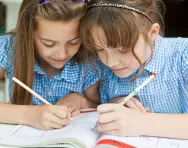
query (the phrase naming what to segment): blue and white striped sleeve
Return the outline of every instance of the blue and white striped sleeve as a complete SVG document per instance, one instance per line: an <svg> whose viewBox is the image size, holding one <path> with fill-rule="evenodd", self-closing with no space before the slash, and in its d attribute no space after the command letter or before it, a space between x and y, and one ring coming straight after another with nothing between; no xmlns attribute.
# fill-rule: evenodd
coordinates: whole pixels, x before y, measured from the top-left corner
<svg viewBox="0 0 188 148"><path fill-rule="evenodd" d="M6 73L9 73L13 64L13 55L12 51L13 52L11 44L12 43L11 40L11 35L3 35L5 36L0 36L0 68L1 66Z"/></svg>

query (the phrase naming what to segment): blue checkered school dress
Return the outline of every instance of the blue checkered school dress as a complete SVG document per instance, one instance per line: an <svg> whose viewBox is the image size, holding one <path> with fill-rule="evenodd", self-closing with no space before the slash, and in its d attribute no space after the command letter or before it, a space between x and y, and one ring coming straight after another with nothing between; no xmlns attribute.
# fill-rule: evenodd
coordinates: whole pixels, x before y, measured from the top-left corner
<svg viewBox="0 0 188 148"><path fill-rule="evenodd" d="M138 71L133 74L127 78L119 78L115 76L113 72L103 64L101 67L103 71L102 78L103 82L101 86L100 85L101 102L106 103L114 98L128 95L153 73L157 73L157 77L155 78L143 88L138 93L135 97L145 106L143 107L149 108L152 112L163 113L188 113L188 39L184 38L165 38L158 36L155 44L154 53L151 62L145 67L144 71L137 80L132 83L130 81L137 73Z"/></svg>
<svg viewBox="0 0 188 148"><path fill-rule="evenodd" d="M84 64L79 64L75 63L75 65L72 60L69 60L65 66L60 74L53 76L49 79L48 78L46 74L40 66L38 65L36 61L35 60L34 70L34 74L35 72L33 87L32 89L52 104L54 104L60 99L69 94L73 92L77 92L78 93L83 94L83 91L87 89L89 87L97 82L98 80L97 76L91 67L88 66L84 67ZM14 68L13 57L13 53L12 46L15 40L15 37L11 35L7 35L3 36L0 36L0 65L5 71L9 80L9 96L11 96L12 92L12 87L13 83L12 80ZM36 98L37 97L32 96L33 102L33 104L43 104L43 102L42 102Z"/></svg>

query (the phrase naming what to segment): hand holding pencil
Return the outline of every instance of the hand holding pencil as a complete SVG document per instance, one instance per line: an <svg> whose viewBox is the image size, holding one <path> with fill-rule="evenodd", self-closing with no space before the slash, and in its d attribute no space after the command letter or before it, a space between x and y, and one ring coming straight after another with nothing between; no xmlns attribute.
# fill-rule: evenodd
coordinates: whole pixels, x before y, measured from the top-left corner
<svg viewBox="0 0 188 148"><path fill-rule="evenodd" d="M119 104L123 105L124 106L128 101L134 97L134 94L135 96L137 92L138 92L146 85L153 79L156 77L156 73L154 73L149 77L138 87L131 92L127 97L123 98Z"/></svg>
<svg viewBox="0 0 188 148"><path fill-rule="evenodd" d="M101 132L103 132L109 134L120 134L117 132L122 132L121 129L126 129L126 132L130 130L123 127L123 125L124 123L126 127L126 124L132 124L132 122L137 122L131 120L136 120L136 118L133 118L141 114L143 114L143 112L139 112L135 110L128 108L124 107L125 103L131 99L132 99L132 97L153 79L156 75L155 73L148 78L138 87L134 90L118 104L105 104L98 106L98 109L97 109L100 115L98 121L98 122L95 127L96 128ZM130 122L129 120L130 117ZM119 128L120 127L122 128Z"/></svg>
<svg viewBox="0 0 188 148"><path fill-rule="evenodd" d="M139 100L134 97L133 97L125 103L124 106L138 111L145 112L146 112L146 109ZM120 104L125 97L117 97L113 99L108 103L119 104Z"/></svg>
<svg viewBox="0 0 188 148"><path fill-rule="evenodd" d="M24 111L26 112L25 115L26 115L24 121L25 119L25 124L38 128L43 130L47 130L52 129L61 128L69 123L69 119L70 115L67 111L67 107L65 106L59 106L50 104L49 102L35 92L30 88L28 87L23 83L17 79L13 77L12 79L28 91L37 98L42 101L45 105L28 105L25 109Z"/></svg>

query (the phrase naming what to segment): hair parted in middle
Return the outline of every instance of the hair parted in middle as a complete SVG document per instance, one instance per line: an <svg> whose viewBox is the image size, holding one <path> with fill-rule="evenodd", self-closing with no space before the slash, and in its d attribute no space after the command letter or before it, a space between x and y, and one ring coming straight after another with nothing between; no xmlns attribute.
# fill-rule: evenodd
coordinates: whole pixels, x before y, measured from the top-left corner
<svg viewBox="0 0 188 148"><path fill-rule="evenodd" d="M32 88L33 84L34 74L34 62L36 57L36 53L34 43L34 32L37 28L37 24L40 19L44 19L52 21L61 21L66 22L74 20L81 20L85 13L87 8L85 2L75 2L71 0L23 0L21 5L17 22L16 28L8 34L12 34L16 36L15 44L13 45L14 51L14 77L15 77L31 88ZM24 105L31 104L32 102L31 94L19 85L15 84L14 83L13 92L11 96L12 103ZM78 53L73 57L76 63L77 62L81 61L81 55L78 50Z"/></svg>

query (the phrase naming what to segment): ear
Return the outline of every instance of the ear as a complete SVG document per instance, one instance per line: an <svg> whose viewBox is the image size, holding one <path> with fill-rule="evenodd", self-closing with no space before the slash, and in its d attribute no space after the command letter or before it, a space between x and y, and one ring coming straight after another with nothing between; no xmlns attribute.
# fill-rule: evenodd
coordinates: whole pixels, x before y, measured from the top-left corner
<svg viewBox="0 0 188 148"><path fill-rule="evenodd" d="M160 30L160 25L158 23L154 23L156 24L153 24L149 32L149 37L152 43L153 42L154 42L159 34Z"/></svg>

